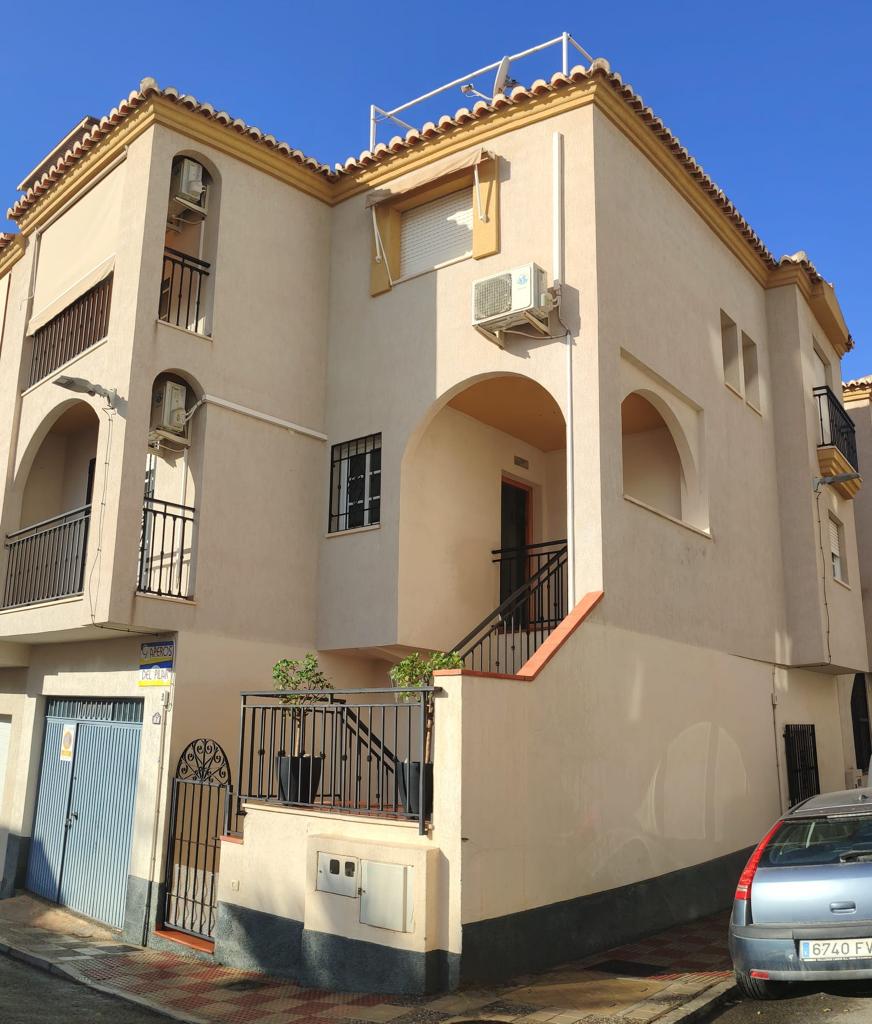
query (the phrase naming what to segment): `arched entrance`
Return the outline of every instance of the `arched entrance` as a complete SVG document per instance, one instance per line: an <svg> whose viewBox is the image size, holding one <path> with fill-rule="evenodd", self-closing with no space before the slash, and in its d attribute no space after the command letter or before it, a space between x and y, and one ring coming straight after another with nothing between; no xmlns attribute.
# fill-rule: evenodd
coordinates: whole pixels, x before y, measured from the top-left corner
<svg viewBox="0 0 872 1024"><path fill-rule="evenodd" d="M470 381L442 397L429 412L405 455L402 468L399 619L399 639L403 645L451 651L475 626L538 572L566 538L565 420L558 404L542 385L524 376L502 375ZM553 591L541 607L531 601L516 610L517 625L526 631L542 619L565 615L565 568L561 568L563 583L553 582Z"/></svg>
<svg viewBox="0 0 872 1024"><path fill-rule="evenodd" d="M60 598L81 593L83 589L88 536L95 476L99 420L90 404L77 400L58 416L45 435L30 465L21 493L20 528L7 534L8 559L2 607L11 607Z"/></svg>

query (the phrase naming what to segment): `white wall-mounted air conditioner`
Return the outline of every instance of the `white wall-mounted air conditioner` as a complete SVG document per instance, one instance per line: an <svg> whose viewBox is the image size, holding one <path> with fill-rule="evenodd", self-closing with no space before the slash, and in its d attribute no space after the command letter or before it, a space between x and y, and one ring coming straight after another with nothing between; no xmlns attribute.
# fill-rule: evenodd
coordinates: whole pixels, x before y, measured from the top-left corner
<svg viewBox="0 0 872 1024"><path fill-rule="evenodd" d="M473 283L472 304L472 325L497 341L501 332L521 326L531 326L541 333L548 334L548 316L554 304L553 295L549 292L545 271L535 263L530 263L499 274L478 280Z"/></svg>
<svg viewBox="0 0 872 1024"><path fill-rule="evenodd" d="M177 435L183 435L186 430L186 402L187 394L185 386L173 381L164 381L155 391L153 397L157 412L155 426L162 431Z"/></svg>
<svg viewBox="0 0 872 1024"><path fill-rule="evenodd" d="M197 161L184 157L174 163L172 176L170 194L170 214L182 220L201 220L206 214L207 190L204 168Z"/></svg>

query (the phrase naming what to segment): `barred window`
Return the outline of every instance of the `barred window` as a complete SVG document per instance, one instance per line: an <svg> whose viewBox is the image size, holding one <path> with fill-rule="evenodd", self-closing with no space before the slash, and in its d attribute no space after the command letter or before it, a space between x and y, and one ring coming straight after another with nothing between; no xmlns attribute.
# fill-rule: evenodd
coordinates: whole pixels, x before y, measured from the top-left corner
<svg viewBox="0 0 872 1024"><path fill-rule="evenodd" d="M329 532L334 533L380 523L381 437L380 433L331 446L331 474Z"/></svg>

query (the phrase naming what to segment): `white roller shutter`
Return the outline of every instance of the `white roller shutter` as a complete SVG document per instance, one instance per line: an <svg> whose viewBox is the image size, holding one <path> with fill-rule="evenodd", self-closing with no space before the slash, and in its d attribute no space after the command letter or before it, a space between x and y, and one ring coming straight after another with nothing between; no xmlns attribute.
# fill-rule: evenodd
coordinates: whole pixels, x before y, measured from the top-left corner
<svg viewBox="0 0 872 1024"><path fill-rule="evenodd" d="M832 567L834 578L844 581L845 577L844 575L841 549L840 530L840 525L831 515L829 518L829 533Z"/></svg>
<svg viewBox="0 0 872 1024"><path fill-rule="evenodd" d="M472 255L473 233L473 219L472 188L465 188L404 212L401 219L400 276L406 277L427 271L453 260Z"/></svg>
<svg viewBox="0 0 872 1024"><path fill-rule="evenodd" d="M2 809L8 758L8 753L11 734L11 716L0 716L0 809Z"/></svg>

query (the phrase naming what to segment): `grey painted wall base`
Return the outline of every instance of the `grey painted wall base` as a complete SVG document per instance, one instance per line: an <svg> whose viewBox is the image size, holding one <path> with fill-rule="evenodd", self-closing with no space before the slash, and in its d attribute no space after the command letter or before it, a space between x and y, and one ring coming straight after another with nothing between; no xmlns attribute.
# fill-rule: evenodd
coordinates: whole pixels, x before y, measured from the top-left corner
<svg viewBox="0 0 872 1024"><path fill-rule="evenodd" d="M378 944L305 930L300 922L227 903L219 903L215 942L215 959L221 963L242 969L260 970L271 974L293 978L305 985L335 990L405 994L426 994L456 987L459 977L459 957L439 950L422 953L396 949Z"/></svg>
<svg viewBox="0 0 872 1024"><path fill-rule="evenodd" d="M8 832L2 874L0 881L0 899L10 898L15 894L15 890L23 888L25 880L29 850L31 841L30 837Z"/></svg>
<svg viewBox="0 0 872 1024"><path fill-rule="evenodd" d="M301 974L301 941L303 926L301 922L219 901L215 939L215 958L218 962L241 969L256 970L297 980Z"/></svg>
<svg viewBox="0 0 872 1024"><path fill-rule="evenodd" d="M700 864L619 888L493 919L463 925L462 981L493 982L521 973L590 955L728 908L732 901L737 880L752 850L746 849Z"/></svg>

